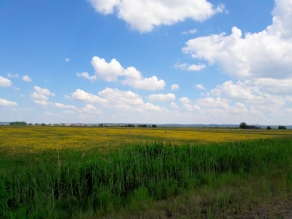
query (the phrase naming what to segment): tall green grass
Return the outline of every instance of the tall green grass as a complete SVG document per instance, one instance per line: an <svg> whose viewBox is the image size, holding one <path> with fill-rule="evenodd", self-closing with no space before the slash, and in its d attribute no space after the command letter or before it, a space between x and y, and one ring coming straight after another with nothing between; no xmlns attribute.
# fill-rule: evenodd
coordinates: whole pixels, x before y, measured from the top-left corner
<svg viewBox="0 0 292 219"><path fill-rule="evenodd" d="M103 159L108 159L108 155L96 154L88 157L69 153L61 155L61 165L57 159L48 161L41 159L37 161L23 160L20 164L9 162L1 162L0 173L0 218L69 218L76 214L80 215L84 212L92 211L96 215L101 215L115 211L127 205L134 205L144 200L153 201L164 199L191 190L215 180L222 173L231 172L237 174L247 172L254 167L260 167L264 170L269 164L276 163L285 158L292 155L292 139L263 139L252 141L221 144L214 144L206 146L177 146L169 144L156 143L143 145L136 145L126 150L115 151L110 155L111 164ZM1 158L5 159L3 154Z"/></svg>

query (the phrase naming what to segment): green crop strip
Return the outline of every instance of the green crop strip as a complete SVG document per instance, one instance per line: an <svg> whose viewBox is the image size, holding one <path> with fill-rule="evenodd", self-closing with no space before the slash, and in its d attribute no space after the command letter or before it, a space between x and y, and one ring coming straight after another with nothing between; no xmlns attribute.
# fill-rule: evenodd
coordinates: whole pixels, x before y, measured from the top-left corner
<svg viewBox="0 0 292 219"><path fill-rule="evenodd" d="M186 145L178 146L167 144L157 143L132 146L128 145L126 150L118 150L110 155L110 161L108 154L94 154L88 157L80 154L62 154L66 159L47 161L41 158L37 161L28 160L25 164L11 166L11 162L1 162L0 173L0 218L68 218L79 212L94 211L96 215L101 215L120 209L129 204L143 200L150 200L154 201L164 199L201 186L208 183L224 173L231 172L237 174L247 172L254 167L266 167L270 164L278 162L292 155L292 139L286 138L264 139L221 144L213 144L205 146Z"/></svg>

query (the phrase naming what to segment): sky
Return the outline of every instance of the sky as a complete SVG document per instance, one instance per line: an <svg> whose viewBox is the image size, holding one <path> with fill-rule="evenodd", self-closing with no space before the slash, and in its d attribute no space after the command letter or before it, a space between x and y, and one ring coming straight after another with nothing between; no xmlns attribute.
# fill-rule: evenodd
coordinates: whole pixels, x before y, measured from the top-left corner
<svg viewBox="0 0 292 219"><path fill-rule="evenodd" d="M292 0L163 0L5 0L1 0L0 5L0 122L23 121L30 123L143 123L166 124L176 123L183 124L238 124L242 122L249 124L274 125L292 125Z"/></svg>

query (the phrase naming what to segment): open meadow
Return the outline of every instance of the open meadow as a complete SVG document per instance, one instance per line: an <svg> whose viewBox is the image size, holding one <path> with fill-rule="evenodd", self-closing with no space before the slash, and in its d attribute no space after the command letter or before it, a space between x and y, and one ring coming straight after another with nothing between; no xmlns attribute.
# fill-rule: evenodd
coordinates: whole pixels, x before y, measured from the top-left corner
<svg viewBox="0 0 292 219"><path fill-rule="evenodd" d="M203 145L214 143L232 142L246 140L251 140L263 138L272 138L292 136L292 130L261 130L223 129L199 128L127 128L123 127L119 128L107 127L20 127L2 126L0 129L0 140L1 138L0 152L11 155L15 154L38 153L51 150L56 151L58 146L58 150L68 149L78 151L103 151L108 152L108 146L111 149L118 149L126 145L132 145L157 142L170 142L171 144L182 145L186 144Z"/></svg>
<svg viewBox="0 0 292 219"><path fill-rule="evenodd" d="M188 128L124 128L102 127L12 127L0 127L0 218L188 218L223 218L228 215L234 217L241 214L255 204L271 203L277 197L283 198L288 197L292 190L292 170L291 166L292 144L292 130L259 130ZM185 194L195 193L192 197L201 197L193 201L197 203L183 212L169 204L161 208L157 207L157 211L150 213L149 208L154 208L159 202ZM254 178L261 178L260 182Z"/></svg>

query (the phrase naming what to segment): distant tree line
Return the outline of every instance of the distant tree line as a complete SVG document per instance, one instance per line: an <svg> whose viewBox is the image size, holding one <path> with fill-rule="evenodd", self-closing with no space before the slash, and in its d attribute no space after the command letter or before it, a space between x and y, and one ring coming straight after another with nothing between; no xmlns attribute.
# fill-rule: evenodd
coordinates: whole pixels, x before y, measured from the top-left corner
<svg viewBox="0 0 292 219"><path fill-rule="evenodd" d="M242 129L261 129L261 127L252 126L248 126L245 122L241 122L243 123L240 123L239 127ZM279 126L278 129L286 129L286 126ZM269 126L267 126L267 130L271 130L272 128Z"/></svg>
<svg viewBox="0 0 292 219"><path fill-rule="evenodd" d="M26 126L27 124L27 123L23 121L21 122L18 121L9 123L11 126Z"/></svg>

